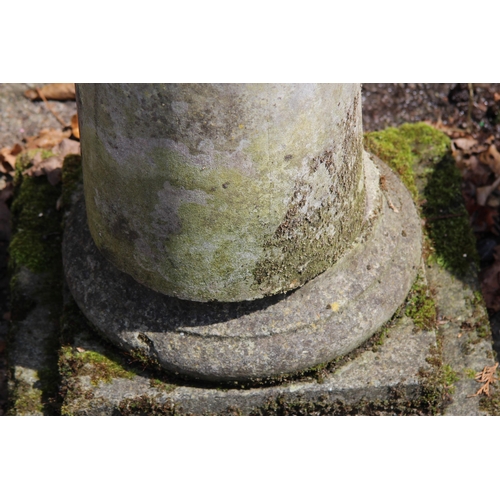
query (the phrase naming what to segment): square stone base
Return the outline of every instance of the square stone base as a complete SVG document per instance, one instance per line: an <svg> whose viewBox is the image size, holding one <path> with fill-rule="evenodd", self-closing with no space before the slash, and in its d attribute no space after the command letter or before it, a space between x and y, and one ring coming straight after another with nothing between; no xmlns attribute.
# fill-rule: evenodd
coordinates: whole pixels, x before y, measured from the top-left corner
<svg viewBox="0 0 500 500"><path fill-rule="evenodd" d="M45 215L53 214L55 194L25 212L38 217L39 225L26 225L26 216L15 219L14 235L24 231L35 231L37 240L51 246L52 264L42 271L33 259L12 256L12 318L9 335L10 389L9 415L360 415L427 415L431 414L478 415L487 413L484 397L472 397L480 387L473 374L495 363L487 315L478 290L476 267L472 263L464 276L458 277L424 255L420 281L390 322L360 347L348 355L304 373L256 384L217 384L184 380L174 374L166 374L124 354L101 338L85 319L67 290L63 293L61 256L53 251L55 232L41 223ZM423 197L426 187L426 173L434 164L432 155L427 153L414 166L418 189ZM417 310L423 306L418 293L433 298L438 318L423 325ZM70 191L76 178L65 164L68 175L63 177L65 191ZM43 179L27 181L41 183Z"/></svg>

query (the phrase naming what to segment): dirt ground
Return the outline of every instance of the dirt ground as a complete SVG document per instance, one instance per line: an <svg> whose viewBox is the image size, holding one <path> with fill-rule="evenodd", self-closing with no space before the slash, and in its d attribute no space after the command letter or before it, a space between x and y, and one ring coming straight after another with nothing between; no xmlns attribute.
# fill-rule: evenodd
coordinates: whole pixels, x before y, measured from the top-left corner
<svg viewBox="0 0 500 500"><path fill-rule="evenodd" d="M492 136L491 141L500 149L500 84L363 84L362 90L363 108L363 124L366 132L410 122L429 121L457 131L457 136L464 135L466 130L479 143ZM61 128L60 124L42 102L32 102L23 96L25 90L41 84L0 84L0 149L23 141L25 137L37 135L42 128ZM8 222L9 212L0 206L0 416L5 414L7 369L6 364L6 340L9 312L7 281L8 242L9 238ZM500 235L495 233L494 223L487 227L480 227L476 221L476 232L482 265L486 268L495 262L495 247L500 244ZM64 121L68 122L76 109L74 101L50 103ZM496 344L500 343L500 312L490 311ZM470 184L463 187L475 192L478 182L475 177L464 180ZM8 174L0 174L0 193L9 178ZM488 214L491 220L496 220L491 210L499 210L493 206ZM6 201L7 209L10 201Z"/></svg>

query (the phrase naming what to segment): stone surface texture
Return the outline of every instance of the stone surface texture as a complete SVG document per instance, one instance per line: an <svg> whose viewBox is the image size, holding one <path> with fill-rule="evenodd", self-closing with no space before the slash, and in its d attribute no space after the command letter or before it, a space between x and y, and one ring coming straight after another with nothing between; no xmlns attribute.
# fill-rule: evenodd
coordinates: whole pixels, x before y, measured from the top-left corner
<svg viewBox="0 0 500 500"><path fill-rule="evenodd" d="M366 155L365 165L373 210L367 217L373 225L370 232L352 246L335 265L297 290L286 295L237 304L203 303L189 302L171 298L140 285L109 263L97 249L87 229L82 199L75 207L74 213L69 217L63 243L63 257L67 283L76 302L93 325L109 340L121 348L130 352L139 351L165 369L180 374L208 380L252 380L298 372L347 354L375 333L394 313L404 300L416 278L421 258L421 223L411 197L394 173L377 159L377 165ZM378 189L380 174L384 177L386 192Z"/></svg>
<svg viewBox="0 0 500 500"><path fill-rule="evenodd" d="M116 266L150 288L185 300L235 302L259 298L296 289L331 266L361 233L365 206L360 85L351 84L83 84L77 87L85 192L90 231L98 248Z"/></svg>
<svg viewBox="0 0 500 500"><path fill-rule="evenodd" d="M66 399L62 413L76 415L117 415L129 411L141 413L160 410L164 414L193 415L216 415L233 414L250 415L270 411L276 402L307 411L307 405L319 402L331 412L330 405L355 406L365 401L388 401L397 390L400 397L410 402L422 397L422 381L419 372L432 369L425 359L436 342L435 332L416 329L411 319L402 316L386 331L384 343L376 350L368 349L320 380L310 377L271 386L240 389L232 388L198 387L180 383L152 383L152 374L143 373L114 377L111 382L100 381L94 382L88 374L75 375L72 379L71 394ZM76 336L73 346L81 349L102 350L98 338L84 333Z"/></svg>
<svg viewBox="0 0 500 500"><path fill-rule="evenodd" d="M474 379L474 374L481 372L485 366L491 366L495 364L495 357L492 349L491 332L487 314L484 305L478 295L480 289L476 272L471 272L465 278L459 279L436 265L432 265L427 270L428 279L435 292L441 321L438 332L442 336L443 362L448 365L455 375L454 387L450 399L450 403L445 410L445 415L458 415L467 416L488 414L480 409L481 398L475 395L480 386Z"/></svg>
<svg viewBox="0 0 500 500"><path fill-rule="evenodd" d="M17 298L14 307L20 307L19 302L24 302L24 306L30 309L20 317L14 316L10 329L10 335L8 359L10 368L9 389L9 415L43 415L50 414L53 402L48 399L54 396L54 387L50 387L55 377L48 375L50 371L55 372L57 365L57 348L59 340L59 324L60 306L40 299L48 293L47 287L53 286L53 277L45 273L35 273L24 267L16 273L15 293Z"/></svg>

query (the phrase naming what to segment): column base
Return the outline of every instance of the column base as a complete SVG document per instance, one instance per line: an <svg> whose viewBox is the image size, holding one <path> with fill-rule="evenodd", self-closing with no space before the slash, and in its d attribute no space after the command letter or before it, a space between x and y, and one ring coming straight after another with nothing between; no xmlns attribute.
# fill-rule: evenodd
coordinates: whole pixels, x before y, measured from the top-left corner
<svg viewBox="0 0 500 500"><path fill-rule="evenodd" d="M148 289L114 267L98 251L88 231L83 195L74 205L67 221L63 245L63 256L66 279L73 297L84 314L105 338L124 350L146 358L167 371L208 381L245 381L260 380L302 371L349 353L373 335L394 313L403 302L415 279L420 265L422 242L421 222L409 193L396 175L378 159L365 161L367 191L371 197L372 226L335 265L300 288L286 294L240 303L203 303L186 301L166 296Z"/></svg>

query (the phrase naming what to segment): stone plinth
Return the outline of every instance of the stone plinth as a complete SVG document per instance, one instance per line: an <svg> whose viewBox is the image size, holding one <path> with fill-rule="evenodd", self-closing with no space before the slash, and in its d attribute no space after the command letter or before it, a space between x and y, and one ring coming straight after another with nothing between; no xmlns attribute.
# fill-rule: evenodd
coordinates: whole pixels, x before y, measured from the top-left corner
<svg viewBox="0 0 500 500"><path fill-rule="evenodd" d="M307 371L260 382L210 382L189 380L148 366L148 359L137 353L127 353L106 342L86 320L71 297L67 295L61 321L45 321L36 323L41 334L32 335L33 319L50 318L63 305L43 311L47 291L54 288L62 269L56 256L50 275L35 267L29 272L36 275L37 285L33 288L32 280L12 276L18 292L12 303L14 314L10 330L10 369L12 374L10 414L145 415L194 414L267 414L331 415L460 414L479 415L498 404L498 398L470 397L480 387L472 376L485 366L495 364L486 312L479 294L473 253L474 243L466 218L432 218L445 209L466 214L460 195L460 175L447 157L448 143L446 137L427 126L413 125L379 133L369 141L371 146L407 179L415 180L420 200L428 200L422 209L427 220L425 227L429 242L422 271L409 296L393 318L351 353ZM39 231L39 240L52 256L54 240L43 236L54 232L43 224L38 209L31 211L35 222L22 219L33 230ZM71 180L77 178L65 163L65 200L73 189ZM37 301L39 285L44 287L43 300L29 305L23 297L29 296ZM26 262L33 263L40 254L39 248L32 256L27 248ZM399 148L398 163L390 158L396 143ZM448 255L445 240L457 241ZM23 372L24 366L34 370L28 379ZM47 211L52 207L57 197L48 199ZM52 358L59 355L59 374ZM387 195L397 209L397 202L388 190ZM17 221L13 228L14 236L21 227ZM49 389L58 380L59 390ZM63 342L57 350L57 339ZM62 330L53 330L59 324Z"/></svg>

